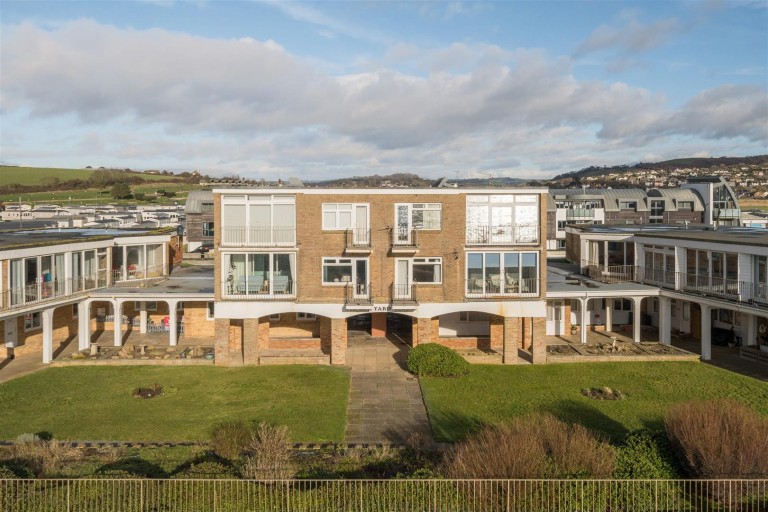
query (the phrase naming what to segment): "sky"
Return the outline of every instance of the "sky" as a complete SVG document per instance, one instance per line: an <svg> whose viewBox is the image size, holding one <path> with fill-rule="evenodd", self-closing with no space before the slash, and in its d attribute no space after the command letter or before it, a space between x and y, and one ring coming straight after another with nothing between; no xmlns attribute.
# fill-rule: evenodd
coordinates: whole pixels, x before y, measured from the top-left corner
<svg viewBox="0 0 768 512"><path fill-rule="evenodd" d="M744 156L768 153L768 1L609 1L385 2L169 1L0 1L0 160L3 164L81 168L86 166L140 169L199 170L214 175L272 179L294 177L309 180L407 172L430 178L510 177L540 179L592 165L611 165L699 156Z"/></svg>

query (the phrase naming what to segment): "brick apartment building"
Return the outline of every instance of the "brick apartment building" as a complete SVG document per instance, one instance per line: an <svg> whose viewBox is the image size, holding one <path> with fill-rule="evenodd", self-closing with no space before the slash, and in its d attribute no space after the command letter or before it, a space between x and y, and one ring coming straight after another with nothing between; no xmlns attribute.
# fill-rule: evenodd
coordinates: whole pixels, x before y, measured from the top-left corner
<svg viewBox="0 0 768 512"><path fill-rule="evenodd" d="M535 362L543 362L546 306L546 189L272 189L214 189L215 255L214 259L216 364L232 365L290 361L313 349L318 356L312 362L344 364L348 328L367 329L375 336L394 335L413 345L429 341L456 347L470 347L502 353L505 362L516 362L519 353Z"/></svg>

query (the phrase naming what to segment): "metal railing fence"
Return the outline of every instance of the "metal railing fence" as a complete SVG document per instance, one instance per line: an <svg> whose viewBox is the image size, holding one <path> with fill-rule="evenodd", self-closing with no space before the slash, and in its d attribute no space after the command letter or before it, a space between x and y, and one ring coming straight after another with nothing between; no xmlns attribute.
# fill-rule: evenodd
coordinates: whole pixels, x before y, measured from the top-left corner
<svg viewBox="0 0 768 512"><path fill-rule="evenodd" d="M595 511L718 511L765 512L768 508L768 479L738 480L428 480L402 479L380 480L310 480L112 479L44 479L40 480L0 480L0 509L7 512L108 511L134 512L219 511L355 511L459 511L506 512Z"/></svg>
<svg viewBox="0 0 768 512"><path fill-rule="evenodd" d="M538 244L539 240L539 225L466 225L466 244L474 246L492 246L523 245Z"/></svg>
<svg viewBox="0 0 768 512"><path fill-rule="evenodd" d="M274 225L272 226L255 226L251 227L241 226L226 226L221 228L221 247L294 247L296 244L296 226L284 226Z"/></svg>

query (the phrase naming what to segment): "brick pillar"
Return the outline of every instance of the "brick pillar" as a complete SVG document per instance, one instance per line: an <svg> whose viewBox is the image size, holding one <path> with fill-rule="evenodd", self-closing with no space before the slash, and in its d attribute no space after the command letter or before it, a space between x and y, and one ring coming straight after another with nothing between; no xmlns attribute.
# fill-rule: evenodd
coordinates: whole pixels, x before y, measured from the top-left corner
<svg viewBox="0 0 768 512"><path fill-rule="evenodd" d="M268 316L258 318L258 344L259 350L264 350L270 348L270 324Z"/></svg>
<svg viewBox="0 0 768 512"><path fill-rule="evenodd" d="M532 344L531 348L532 360L534 364L542 364L546 363L546 317L536 317L531 319L532 323Z"/></svg>
<svg viewBox="0 0 768 512"><path fill-rule="evenodd" d="M493 315L489 315L489 326L490 348L501 348L503 351L504 343L504 317Z"/></svg>
<svg viewBox="0 0 768 512"><path fill-rule="evenodd" d="M564 319L563 326L565 335L569 335L571 331L571 301L567 298L564 303L564 312L563 310Z"/></svg>
<svg viewBox="0 0 768 512"><path fill-rule="evenodd" d="M324 317L320 317L320 327L321 349L324 354L331 355L332 343L332 339L331 318L326 317L322 316Z"/></svg>
<svg viewBox="0 0 768 512"><path fill-rule="evenodd" d="M434 342L438 342L439 340L439 318L433 318L431 322L431 341Z"/></svg>
<svg viewBox="0 0 768 512"><path fill-rule="evenodd" d="M216 364L223 366L241 366L243 363L243 320L216 319L215 329L216 333Z"/></svg>
<svg viewBox="0 0 768 512"><path fill-rule="evenodd" d="M502 363L507 364L516 364L518 361L518 348L521 342L522 335L520 319L512 317L497 317L493 317L499 319L502 333L503 353ZM494 322L491 325L491 332L493 337Z"/></svg>
<svg viewBox="0 0 768 512"><path fill-rule="evenodd" d="M411 317L412 323L412 335L411 337L412 341L411 346L414 347L418 345L420 343L418 325L418 320L419 319Z"/></svg>
<svg viewBox="0 0 768 512"><path fill-rule="evenodd" d="M386 320L386 313L371 313L371 337L382 337L386 336L386 329L387 325Z"/></svg>
<svg viewBox="0 0 768 512"><path fill-rule="evenodd" d="M331 321L331 364L336 365L344 365L346 361L347 339L347 323L345 318L333 318Z"/></svg>
<svg viewBox="0 0 768 512"><path fill-rule="evenodd" d="M243 320L243 363L246 365L258 365L259 363L260 336L259 327L259 319L250 318Z"/></svg>
<svg viewBox="0 0 768 512"><path fill-rule="evenodd" d="M431 318L418 318L417 323L418 343L427 343L431 342L432 338L432 323Z"/></svg>

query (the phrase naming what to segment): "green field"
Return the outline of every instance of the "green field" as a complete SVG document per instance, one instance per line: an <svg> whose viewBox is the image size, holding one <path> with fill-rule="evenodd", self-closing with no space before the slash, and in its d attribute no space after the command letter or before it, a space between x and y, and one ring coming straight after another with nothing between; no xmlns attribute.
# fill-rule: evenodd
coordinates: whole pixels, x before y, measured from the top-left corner
<svg viewBox="0 0 768 512"><path fill-rule="evenodd" d="M242 420L287 425L294 441L341 441L344 433L349 377L347 370L332 367L295 365L233 368L227 369L216 367L105 366L52 368L0 384L0 439L12 440L21 433L50 432L56 439L157 441L176 440L206 440L212 425L227 420ZM164 387L165 396L151 399L132 398L132 390L138 387L147 387L156 383Z"/></svg>
<svg viewBox="0 0 768 512"><path fill-rule="evenodd" d="M660 428L663 415L668 406L676 402L724 398L730 398L744 402L763 414L768 414L768 384L712 366L696 362L651 362L635 363L614 363L564 364L540 366L502 366L472 365L469 375L457 379L420 378L434 436L439 441L457 441L482 425L493 424L518 416L534 412L549 412L564 420L578 422L619 442L629 431L643 427ZM580 389L605 386L620 390L627 397L619 401L601 401L589 399L580 393Z"/></svg>
<svg viewBox="0 0 768 512"><path fill-rule="evenodd" d="M52 168L25 167L9 166L0 166L0 185L16 184L25 185L39 185L42 180L49 178L57 178L62 182L67 180L78 179L85 180L89 179L96 169L74 169ZM171 176L167 176L147 174L128 174L132 177L136 176L149 181L157 181L161 182L166 181L172 182L178 179Z"/></svg>

